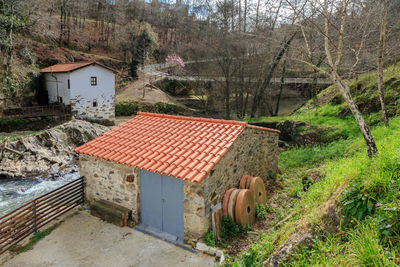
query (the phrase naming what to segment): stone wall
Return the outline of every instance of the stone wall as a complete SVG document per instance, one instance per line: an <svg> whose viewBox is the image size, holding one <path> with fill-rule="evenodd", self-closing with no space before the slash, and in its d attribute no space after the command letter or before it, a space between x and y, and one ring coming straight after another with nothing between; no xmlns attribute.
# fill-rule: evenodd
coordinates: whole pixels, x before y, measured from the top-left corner
<svg viewBox="0 0 400 267"><path fill-rule="evenodd" d="M86 99L79 95L71 98L71 107L73 116L78 119L81 119L97 121L102 121L104 120L111 121L115 120L115 111L114 96L105 96L103 95L96 98L97 105L95 108L93 105L93 99Z"/></svg>
<svg viewBox="0 0 400 267"><path fill-rule="evenodd" d="M80 170L80 174L85 177L85 191L86 199L89 203L94 200L104 199L112 202L132 210L132 216L135 222L139 222L140 211L139 208L140 199L139 193L140 191L139 186L140 182L139 175L139 170L132 167L115 163L81 154L79 158L81 167Z"/></svg>
<svg viewBox="0 0 400 267"><path fill-rule="evenodd" d="M243 175L248 174L252 176L259 176L265 181L276 172L278 161L278 134L273 132L265 131L250 128L246 128L237 139L228 151L204 179L199 183L193 183L185 180L184 189L185 197L184 201L185 211L184 219L185 229L185 243L193 243L204 235L211 226L211 211L214 206L221 202L224 194L229 188L234 187L238 188L240 179Z"/></svg>

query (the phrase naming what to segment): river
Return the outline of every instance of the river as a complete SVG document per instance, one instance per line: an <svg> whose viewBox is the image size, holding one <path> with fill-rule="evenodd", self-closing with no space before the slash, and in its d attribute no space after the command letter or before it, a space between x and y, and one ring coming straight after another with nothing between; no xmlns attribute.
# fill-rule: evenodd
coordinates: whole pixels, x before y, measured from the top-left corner
<svg viewBox="0 0 400 267"><path fill-rule="evenodd" d="M70 171L67 171L59 173L60 176L55 179L43 178L40 177L35 179L11 179L0 180L0 217L13 210L19 207L25 203L31 200L57 188L71 181L80 177L80 173L76 171L72 172Z"/></svg>

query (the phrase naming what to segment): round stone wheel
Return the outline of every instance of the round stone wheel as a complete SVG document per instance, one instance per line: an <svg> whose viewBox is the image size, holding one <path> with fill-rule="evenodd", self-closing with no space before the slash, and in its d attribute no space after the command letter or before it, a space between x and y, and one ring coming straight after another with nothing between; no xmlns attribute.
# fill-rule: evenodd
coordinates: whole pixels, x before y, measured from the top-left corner
<svg viewBox="0 0 400 267"><path fill-rule="evenodd" d="M266 193L265 186L263 180L259 177L254 177L251 182L250 185L249 189L250 191L253 195L255 202L255 203L260 204L265 204L267 197L266 198Z"/></svg>
<svg viewBox="0 0 400 267"><path fill-rule="evenodd" d="M222 203L222 211L223 215L228 216L228 207L229 199L231 194L235 189L236 188L232 188L228 189L224 195Z"/></svg>
<svg viewBox="0 0 400 267"><path fill-rule="evenodd" d="M253 195L248 189L241 189L237 197L235 209L235 221L242 226L245 227L248 225L253 225L255 221L255 204L254 200Z"/></svg>
<svg viewBox="0 0 400 267"><path fill-rule="evenodd" d="M250 175L246 181L246 185L245 189L249 189L250 187L250 185L251 181L255 178L251 176Z"/></svg>
<svg viewBox="0 0 400 267"><path fill-rule="evenodd" d="M235 209L237 197L240 191L239 189L234 189L231 194L229 198L228 207L228 215L234 222L235 220Z"/></svg>
<svg viewBox="0 0 400 267"><path fill-rule="evenodd" d="M240 180L240 187L238 188L242 189L246 189L246 184L248 179L252 177L248 175L243 175L241 179Z"/></svg>

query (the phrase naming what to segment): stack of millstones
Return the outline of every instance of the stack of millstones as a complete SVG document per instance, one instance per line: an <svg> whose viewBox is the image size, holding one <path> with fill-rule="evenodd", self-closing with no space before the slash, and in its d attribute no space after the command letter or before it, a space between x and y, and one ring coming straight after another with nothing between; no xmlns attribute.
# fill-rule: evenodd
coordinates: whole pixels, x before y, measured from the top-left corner
<svg viewBox="0 0 400 267"><path fill-rule="evenodd" d="M241 178L240 183L240 188L243 189L248 189L252 192L256 204L265 204L266 200L266 192L264 183L261 177L253 177L246 175L245 175Z"/></svg>
<svg viewBox="0 0 400 267"><path fill-rule="evenodd" d="M240 181L240 189L232 188L227 191L224 196L222 204L222 211L223 215L230 217L234 221L240 225L245 226L254 224L255 218L256 204L266 203L266 193L264 183L260 177L252 177L244 174Z"/></svg>

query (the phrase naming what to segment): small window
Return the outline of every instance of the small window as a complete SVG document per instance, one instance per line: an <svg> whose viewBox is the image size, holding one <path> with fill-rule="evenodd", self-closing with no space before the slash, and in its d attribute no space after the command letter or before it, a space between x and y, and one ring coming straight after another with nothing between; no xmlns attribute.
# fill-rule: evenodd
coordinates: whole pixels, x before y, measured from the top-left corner
<svg viewBox="0 0 400 267"><path fill-rule="evenodd" d="M97 107L97 101L95 99L93 102L93 107Z"/></svg>
<svg viewBox="0 0 400 267"><path fill-rule="evenodd" d="M70 79L68 79L68 89L70 89Z"/></svg>
<svg viewBox="0 0 400 267"><path fill-rule="evenodd" d="M63 103L63 98L59 96L58 99L58 101L59 103Z"/></svg>
<svg viewBox="0 0 400 267"><path fill-rule="evenodd" d="M91 76L91 86L97 86L97 77L93 76L92 78Z"/></svg>

